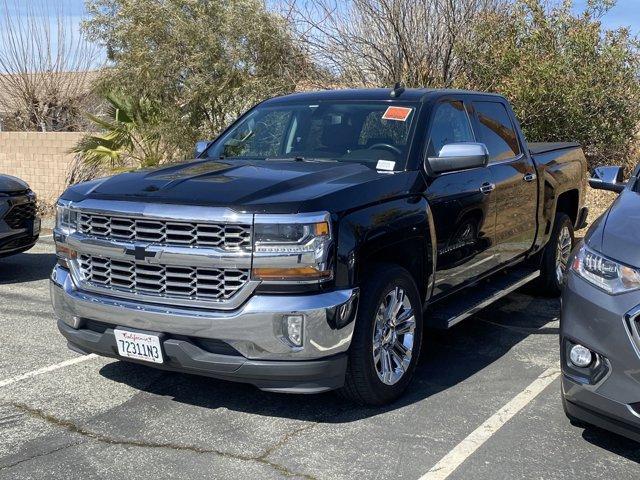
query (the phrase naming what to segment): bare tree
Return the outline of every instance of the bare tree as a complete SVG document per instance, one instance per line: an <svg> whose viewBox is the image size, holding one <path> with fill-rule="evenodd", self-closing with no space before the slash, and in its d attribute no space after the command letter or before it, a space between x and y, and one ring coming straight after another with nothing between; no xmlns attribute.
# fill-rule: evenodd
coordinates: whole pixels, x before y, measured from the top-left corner
<svg viewBox="0 0 640 480"><path fill-rule="evenodd" d="M81 113L91 93L91 83L96 79L102 56L98 47L88 42L77 29L72 18L63 11L64 2L59 2L55 10L50 11L50 4L40 1L0 0L0 120L4 118L5 127L21 130L42 130L69 131L80 130L84 127Z"/></svg>
<svg viewBox="0 0 640 480"><path fill-rule="evenodd" d="M388 86L400 81L409 86L451 86L462 67L456 55L456 47L472 33L472 24L480 13L496 9L504 0L290 0L286 2L272 2L272 7L278 9L291 23L310 56L324 69L330 79L342 84L365 86L378 85ZM327 77L320 80L326 83Z"/></svg>

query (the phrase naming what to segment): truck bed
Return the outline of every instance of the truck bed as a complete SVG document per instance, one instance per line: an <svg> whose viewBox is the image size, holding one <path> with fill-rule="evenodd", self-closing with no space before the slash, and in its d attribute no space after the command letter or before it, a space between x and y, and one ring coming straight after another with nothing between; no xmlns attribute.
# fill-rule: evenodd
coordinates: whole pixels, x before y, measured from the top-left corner
<svg viewBox="0 0 640 480"><path fill-rule="evenodd" d="M531 143L528 143L529 149L532 154L537 155L559 150L571 148L579 148L580 144L576 142L535 142Z"/></svg>

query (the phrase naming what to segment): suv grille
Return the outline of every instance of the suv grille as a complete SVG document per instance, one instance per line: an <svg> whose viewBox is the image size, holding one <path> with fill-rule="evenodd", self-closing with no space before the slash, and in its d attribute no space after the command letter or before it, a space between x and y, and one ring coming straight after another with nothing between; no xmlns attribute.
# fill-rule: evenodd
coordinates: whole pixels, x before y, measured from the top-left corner
<svg viewBox="0 0 640 480"><path fill-rule="evenodd" d="M205 300L228 300L247 283L249 276L249 269L228 269L176 266L149 264L118 260L82 254L78 262L83 279L94 286L135 293L182 299Z"/></svg>
<svg viewBox="0 0 640 480"><path fill-rule="evenodd" d="M159 244L198 247L217 247L229 250L251 249L251 226L239 224L216 224L180 222L161 220L132 218L89 214L80 212L79 231L88 235L97 236L116 240L152 242Z"/></svg>
<svg viewBox="0 0 640 480"><path fill-rule="evenodd" d="M33 201L29 203L24 203L16 205L9 211L5 218L5 222L13 229L27 228L27 223L35 218L36 214L36 205Z"/></svg>

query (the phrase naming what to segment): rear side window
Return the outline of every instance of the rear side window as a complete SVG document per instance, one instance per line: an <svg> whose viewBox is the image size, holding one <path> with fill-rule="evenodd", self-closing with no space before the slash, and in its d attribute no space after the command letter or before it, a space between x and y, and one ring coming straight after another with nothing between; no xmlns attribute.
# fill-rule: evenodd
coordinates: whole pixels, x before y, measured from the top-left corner
<svg viewBox="0 0 640 480"><path fill-rule="evenodd" d="M468 116L461 101L448 101L439 104L433 118L428 148L428 156L433 157L437 156L443 146L447 144L465 142L475 142Z"/></svg>
<svg viewBox="0 0 640 480"><path fill-rule="evenodd" d="M481 101L479 102L473 102L479 121L479 141L485 143L489 152L490 162L506 160L515 157L520 154L520 150L516 133L513 124L505 107L502 103Z"/></svg>

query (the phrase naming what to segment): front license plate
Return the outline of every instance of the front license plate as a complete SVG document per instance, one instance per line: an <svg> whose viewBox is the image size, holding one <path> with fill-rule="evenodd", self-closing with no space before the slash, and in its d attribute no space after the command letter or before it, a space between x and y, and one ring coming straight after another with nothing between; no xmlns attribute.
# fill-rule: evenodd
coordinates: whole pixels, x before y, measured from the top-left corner
<svg viewBox="0 0 640 480"><path fill-rule="evenodd" d="M114 331L119 355L123 357L135 359L155 363L163 363L163 358L160 344L160 340L157 335L153 335L123 330L115 329Z"/></svg>

